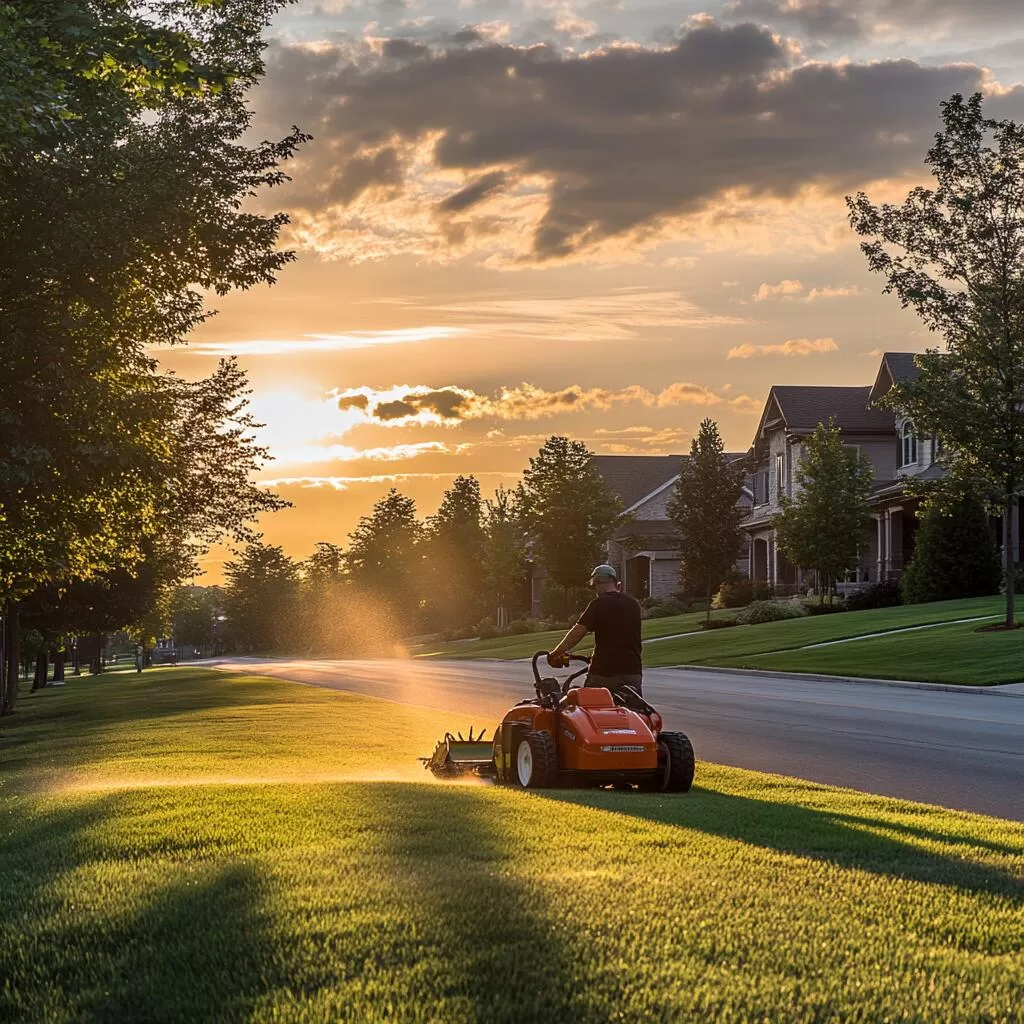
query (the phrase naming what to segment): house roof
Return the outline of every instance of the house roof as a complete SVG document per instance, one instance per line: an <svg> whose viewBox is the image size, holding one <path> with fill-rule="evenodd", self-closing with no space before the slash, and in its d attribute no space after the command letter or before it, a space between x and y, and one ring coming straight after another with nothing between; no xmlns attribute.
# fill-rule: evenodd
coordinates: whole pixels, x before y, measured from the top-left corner
<svg viewBox="0 0 1024 1024"><path fill-rule="evenodd" d="M681 467L688 457L684 455L657 456L653 455L593 455L592 460L604 479L607 487L621 499L624 509L632 508L657 492L674 483L680 472ZM731 462L746 457L746 453L726 453L726 458Z"/></svg>
<svg viewBox="0 0 1024 1024"><path fill-rule="evenodd" d="M827 423L832 416L840 428L852 433L892 432L895 418L891 412L870 408L868 403L871 389L867 387L798 386L773 386L772 391L789 431L813 430L819 423Z"/></svg>
<svg viewBox="0 0 1024 1024"><path fill-rule="evenodd" d="M887 352L883 354L874 385L871 389L869 399L871 403L877 402L889 391L892 386L915 378L919 375L920 371L915 362L915 353L907 352Z"/></svg>
<svg viewBox="0 0 1024 1024"><path fill-rule="evenodd" d="M608 489L619 497L625 508L630 508L677 477L686 455L657 456L653 455L594 455L592 461L604 479Z"/></svg>

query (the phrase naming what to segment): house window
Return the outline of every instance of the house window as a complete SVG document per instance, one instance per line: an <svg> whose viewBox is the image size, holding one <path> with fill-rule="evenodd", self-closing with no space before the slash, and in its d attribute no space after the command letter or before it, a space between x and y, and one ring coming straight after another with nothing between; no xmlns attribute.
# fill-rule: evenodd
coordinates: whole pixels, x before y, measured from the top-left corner
<svg viewBox="0 0 1024 1024"><path fill-rule="evenodd" d="M780 453L776 455L775 464L776 490L776 498L778 499L782 497L784 493L784 455Z"/></svg>
<svg viewBox="0 0 1024 1024"><path fill-rule="evenodd" d="M913 422L908 420L904 423L902 431L902 460L901 465L906 466L916 464L918 460L917 445L917 440L914 427Z"/></svg>

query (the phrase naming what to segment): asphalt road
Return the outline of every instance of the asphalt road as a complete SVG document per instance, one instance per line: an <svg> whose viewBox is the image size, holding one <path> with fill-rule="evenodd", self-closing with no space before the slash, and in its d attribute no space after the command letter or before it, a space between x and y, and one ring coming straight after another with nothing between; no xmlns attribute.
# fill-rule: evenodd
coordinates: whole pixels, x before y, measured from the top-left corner
<svg viewBox="0 0 1024 1024"><path fill-rule="evenodd" d="M959 692L898 687L865 682L848 683L702 671L695 669L647 669L643 693L661 712L668 727L688 733L699 759L775 773L1024 821L1024 698L988 692ZM522 662L392 660L370 661L289 661L238 658L215 662L222 669L251 672L451 712L451 729L464 731L469 725L493 727L512 702L533 694L530 666Z"/></svg>

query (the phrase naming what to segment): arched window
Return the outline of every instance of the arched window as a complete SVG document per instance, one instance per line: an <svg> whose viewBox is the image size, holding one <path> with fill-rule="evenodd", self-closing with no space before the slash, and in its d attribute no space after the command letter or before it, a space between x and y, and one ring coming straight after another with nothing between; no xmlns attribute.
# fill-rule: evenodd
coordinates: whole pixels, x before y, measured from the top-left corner
<svg viewBox="0 0 1024 1024"><path fill-rule="evenodd" d="M904 423L902 433L902 466L916 464L918 460L917 447L917 440L913 422L909 420Z"/></svg>

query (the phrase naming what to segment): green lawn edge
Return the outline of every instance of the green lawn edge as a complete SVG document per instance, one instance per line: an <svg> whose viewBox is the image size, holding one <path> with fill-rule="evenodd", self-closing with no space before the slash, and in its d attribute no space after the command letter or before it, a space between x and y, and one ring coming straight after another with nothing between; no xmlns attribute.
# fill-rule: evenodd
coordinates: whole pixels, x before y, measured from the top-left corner
<svg viewBox="0 0 1024 1024"><path fill-rule="evenodd" d="M938 1023L1014 1019L1024 973L1024 825L701 763L695 792L678 798L577 790L527 794L501 787L440 785L425 781L415 757L446 715L259 677L180 668L113 678L82 678L26 698L18 715L2 724L5 755L0 792L0 1018L49 1022L130 1020L504 1022L542 1020L807 1021L925 1020Z"/></svg>

